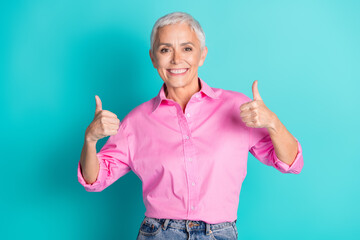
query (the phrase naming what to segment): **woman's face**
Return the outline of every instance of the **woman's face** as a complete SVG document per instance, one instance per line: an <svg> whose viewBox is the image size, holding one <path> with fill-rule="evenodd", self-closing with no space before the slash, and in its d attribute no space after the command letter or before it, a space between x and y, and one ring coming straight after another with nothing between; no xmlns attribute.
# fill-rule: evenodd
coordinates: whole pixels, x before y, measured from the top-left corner
<svg viewBox="0 0 360 240"><path fill-rule="evenodd" d="M150 49L150 55L153 65L156 69L168 88L173 88L184 87L195 81L197 84L198 74L198 67L203 65L207 52L206 46L201 53L200 43L195 33L187 23L176 23L178 24L169 25L159 28L155 39L154 48L154 53L153 55Z"/></svg>

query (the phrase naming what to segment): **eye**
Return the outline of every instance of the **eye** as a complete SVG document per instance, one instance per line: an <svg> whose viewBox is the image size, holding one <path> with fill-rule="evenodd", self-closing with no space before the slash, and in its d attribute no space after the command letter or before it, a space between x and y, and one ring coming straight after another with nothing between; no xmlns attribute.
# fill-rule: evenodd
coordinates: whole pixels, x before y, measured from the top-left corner
<svg viewBox="0 0 360 240"><path fill-rule="evenodd" d="M187 47L186 46L185 51L192 51L192 48L191 47Z"/></svg>
<svg viewBox="0 0 360 240"><path fill-rule="evenodd" d="M159 51L162 53L168 52L168 49L166 48L164 48Z"/></svg>

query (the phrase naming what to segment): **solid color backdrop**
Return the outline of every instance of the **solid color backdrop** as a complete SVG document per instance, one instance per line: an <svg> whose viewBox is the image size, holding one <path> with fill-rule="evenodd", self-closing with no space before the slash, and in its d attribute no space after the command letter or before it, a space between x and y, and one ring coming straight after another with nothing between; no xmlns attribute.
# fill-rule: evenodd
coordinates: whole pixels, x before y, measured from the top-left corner
<svg viewBox="0 0 360 240"><path fill-rule="evenodd" d="M299 175L281 173L261 163L249 154L247 175L241 191L237 225L240 239L294 239L360 239L359 176L360 160L358 152L359 138L358 120L360 116L358 95L360 86L360 2L335 0L269 1L168 1L64 0L60 1L29 0L2 2L0 9L0 75L2 179L0 239L135 239L145 212L140 179L131 171L101 193L87 193L77 180L77 168L86 128L93 119L95 108L95 94L100 96L104 109L114 112L121 119L136 106L156 96L163 82L152 65L148 53L152 26L159 17L174 11L184 11L193 15L203 27L209 52L204 64L199 70L199 74L210 86L242 92L252 98L251 85L257 78L260 93L265 103L280 119L292 134L298 138L303 147L304 167ZM103 138L97 145L98 152L108 138Z"/></svg>

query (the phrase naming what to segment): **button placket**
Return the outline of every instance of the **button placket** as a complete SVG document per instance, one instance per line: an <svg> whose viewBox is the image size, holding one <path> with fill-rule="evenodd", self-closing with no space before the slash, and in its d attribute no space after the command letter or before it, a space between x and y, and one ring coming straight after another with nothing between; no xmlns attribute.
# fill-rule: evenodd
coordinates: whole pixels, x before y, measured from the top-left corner
<svg viewBox="0 0 360 240"><path fill-rule="evenodd" d="M192 121L192 112L183 112L179 105L177 108L177 115L183 140L182 142L184 153L184 161L187 179L187 184L189 189L188 204L188 218L194 215L197 209L198 198L198 194L196 174L197 171L194 163L195 149L193 144L193 140L191 134L190 125Z"/></svg>

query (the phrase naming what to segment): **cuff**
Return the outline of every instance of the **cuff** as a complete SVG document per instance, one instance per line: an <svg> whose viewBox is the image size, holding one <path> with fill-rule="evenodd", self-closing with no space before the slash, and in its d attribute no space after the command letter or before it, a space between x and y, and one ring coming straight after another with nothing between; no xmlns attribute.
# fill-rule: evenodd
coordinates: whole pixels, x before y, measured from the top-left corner
<svg viewBox="0 0 360 240"><path fill-rule="evenodd" d="M102 190L101 187L101 181L103 178L104 171L103 171L105 168L104 164L98 156L99 162L99 167L100 165L98 176L95 182L91 184L86 183L86 182L83 177L81 171L81 167L80 160L78 164L78 169L77 174L79 183L84 186L85 190L91 192L99 192Z"/></svg>
<svg viewBox="0 0 360 240"><path fill-rule="evenodd" d="M303 158L302 149L300 144L298 140L295 137L296 143L297 141L298 152L293 163L290 165L287 164L283 162L276 156L275 151L273 151L273 155L275 167L281 172L284 173L290 173L299 174L301 171L303 167Z"/></svg>

